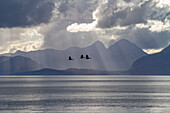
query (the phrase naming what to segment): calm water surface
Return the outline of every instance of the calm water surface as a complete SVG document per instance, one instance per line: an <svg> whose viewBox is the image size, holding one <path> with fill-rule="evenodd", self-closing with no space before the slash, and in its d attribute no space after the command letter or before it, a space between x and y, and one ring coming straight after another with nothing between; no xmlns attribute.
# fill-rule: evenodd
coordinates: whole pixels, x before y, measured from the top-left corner
<svg viewBox="0 0 170 113"><path fill-rule="evenodd" d="M24 77L18 76L12 77L10 76L6 77L2 76L0 79L0 113L87 113L148 113L170 113L170 77L166 76L45 76L47 77L41 76L32 77L30 76Z"/></svg>

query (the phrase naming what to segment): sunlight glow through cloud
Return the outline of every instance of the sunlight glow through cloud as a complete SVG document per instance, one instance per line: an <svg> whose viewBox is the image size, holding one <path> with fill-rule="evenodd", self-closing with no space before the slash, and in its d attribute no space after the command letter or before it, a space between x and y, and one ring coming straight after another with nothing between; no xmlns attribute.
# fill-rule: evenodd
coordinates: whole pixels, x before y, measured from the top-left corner
<svg viewBox="0 0 170 113"><path fill-rule="evenodd" d="M7 34L7 30L3 31L2 31L1 35L6 34L6 39L8 34L9 40L10 41L5 42L6 44L1 45L0 50L0 54L7 53L13 53L17 51L17 50L26 51L33 51L41 49L41 47L43 44L44 36L38 32L40 28L38 27L36 28L25 28L20 31L21 32L16 32L15 36L13 41L12 39L11 41L10 37L11 37L10 35L12 35L11 32L15 32L18 28L14 29L9 29Z"/></svg>
<svg viewBox="0 0 170 113"><path fill-rule="evenodd" d="M8 45L10 46L5 46L5 45L0 47L0 54L11 53L13 53L17 51L18 50L29 52L27 51L33 51L41 49L41 47L43 44L43 40L41 39L39 39L35 41L26 41L20 42L22 41L16 41L9 44Z"/></svg>
<svg viewBox="0 0 170 113"><path fill-rule="evenodd" d="M160 48L162 49L143 49L143 51L149 54L152 54L160 52L165 48Z"/></svg>

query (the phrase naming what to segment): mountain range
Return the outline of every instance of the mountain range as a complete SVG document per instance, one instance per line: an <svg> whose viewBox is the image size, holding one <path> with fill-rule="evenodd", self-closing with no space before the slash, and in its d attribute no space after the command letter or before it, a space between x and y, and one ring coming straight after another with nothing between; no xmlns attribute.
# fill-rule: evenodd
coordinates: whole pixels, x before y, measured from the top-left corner
<svg viewBox="0 0 170 113"><path fill-rule="evenodd" d="M72 68L77 69L85 69L114 71L119 71L131 69L130 68L133 62L142 57L146 55L147 55L142 49L138 47L134 44L127 40L123 39L117 42L113 45L108 48L106 48L102 42L98 41L93 44L92 45L85 48L73 47L70 48L65 50L57 50L49 49L36 51L28 52L17 51L16 53L9 55L12 56L21 56L29 58L44 66L44 68L47 68L59 70L64 70ZM81 54L85 55L89 55L92 59L89 60L85 59L80 59ZM75 60L70 61L69 62L68 57L70 56Z"/></svg>
<svg viewBox="0 0 170 113"><path fill-rule="evenodd" d="M84 48L74 47L64 50L58 50L50 49L34 51L29 52L17 51L16 53L10 54L0 55L0 74L7 74L28 75L73 75L77 74L82 75L86 74L89 75L116 75L122 74L145 75L166 75L170 74L170 46L169 46L160 52L155 54L149 54L145 53L142 49L137 46L129 41L124 39L118 41L107 49L102 42L98 41L90 46ZM82 59L79 57L83 54L84 55L89 55L92 59ZM74 60L67 60L70 55Z"/></svg>

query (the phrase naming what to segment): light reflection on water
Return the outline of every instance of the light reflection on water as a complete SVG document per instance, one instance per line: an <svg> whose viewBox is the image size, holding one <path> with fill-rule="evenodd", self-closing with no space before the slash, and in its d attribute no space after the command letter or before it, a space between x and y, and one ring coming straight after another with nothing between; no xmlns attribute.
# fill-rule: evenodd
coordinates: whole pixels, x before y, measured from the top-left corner
<svg viewBox="0 0 170 113"><path fill-rule="evenodd" d="M29 76L26 77L18 76L13 77L11 76L6 77L0 77L0 113L55 113L80 113L84 112L95 113L143 113L159 113L161 112L166 113L170 113L170 77L166 76L63 76L45 76L35 76L37 77Z"/></svg>

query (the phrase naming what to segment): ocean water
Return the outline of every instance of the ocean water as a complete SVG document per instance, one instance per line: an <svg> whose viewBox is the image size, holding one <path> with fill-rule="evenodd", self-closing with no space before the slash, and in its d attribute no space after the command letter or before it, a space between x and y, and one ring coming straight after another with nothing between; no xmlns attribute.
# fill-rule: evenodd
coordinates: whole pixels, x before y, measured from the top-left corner
<svg viewBox="0 0 170 113"><path fill-rule="evenodd" d="M30 76L25 77L23 76L0 76L0 113L170 113L170 77L166 76L108 76L102 75L104 76L34 76L36 77Z"/></svg>

